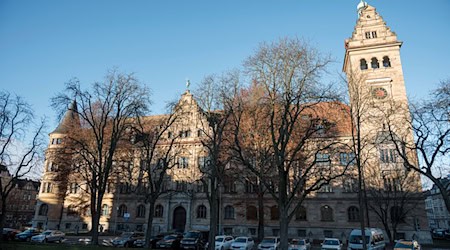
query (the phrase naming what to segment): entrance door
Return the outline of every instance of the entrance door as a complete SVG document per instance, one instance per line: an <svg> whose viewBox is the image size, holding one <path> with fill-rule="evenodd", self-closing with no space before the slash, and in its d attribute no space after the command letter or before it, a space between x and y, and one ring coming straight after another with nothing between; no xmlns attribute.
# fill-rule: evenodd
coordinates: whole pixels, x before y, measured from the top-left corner
<svg viewBox="0 0 450 250"><path fill-rule="evenodd" d="M178 232L184 232L186 223L186 211L182 206L178 206L180 207L175 208L173 215L173 229Z"/></svg>

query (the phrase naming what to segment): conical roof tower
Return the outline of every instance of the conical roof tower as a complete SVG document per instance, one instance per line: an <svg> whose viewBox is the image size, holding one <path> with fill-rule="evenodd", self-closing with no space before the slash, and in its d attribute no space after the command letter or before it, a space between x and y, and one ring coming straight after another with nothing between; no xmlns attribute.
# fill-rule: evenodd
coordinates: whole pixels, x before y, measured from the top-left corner
<svg viewBox="0 0 450 250"><path fill-rule="evenodd" d="M76 100L74 100L70 105L63 118L58 126L51 134L64 134L68 132L71 128L80 126L80 121L78 113L77 104Z"/></svg>

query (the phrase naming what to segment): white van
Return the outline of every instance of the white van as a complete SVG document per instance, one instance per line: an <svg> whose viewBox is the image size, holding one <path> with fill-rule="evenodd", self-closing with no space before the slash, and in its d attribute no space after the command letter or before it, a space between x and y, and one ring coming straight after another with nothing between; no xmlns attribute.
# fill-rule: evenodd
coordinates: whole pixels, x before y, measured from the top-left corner
<svg viewBox="0 0 450 250"><path fill-rule="evenodd" d="M375 249L379 250L383 249L384 250L386 246L384 239L383 231L381 229L373 228L366 228L365 231L365 235L367 246L367 250L375 250ZM349 239L348 246L348 250L356 250L363 249L363 244L361 230L359 229L353 229L350 234Z"/></svg>

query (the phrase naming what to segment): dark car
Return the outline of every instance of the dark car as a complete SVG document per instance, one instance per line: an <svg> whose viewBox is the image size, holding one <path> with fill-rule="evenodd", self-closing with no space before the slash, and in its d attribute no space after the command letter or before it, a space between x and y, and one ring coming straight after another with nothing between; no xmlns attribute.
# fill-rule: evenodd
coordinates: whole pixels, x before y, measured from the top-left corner
<svg viewBox="0 0 450 250"><path fill-rule="evenodd" d="M156 243L164 238L164 236L171 234L173 234L168 232L166 233L161 233L154 236L151 236L150 241L150 245L152 249L155 249L156 247ZM134 243L134 247L144 247L145 245L145 237L144 237L137 239Z"/></svg>
<svg viewBox="0 0 450 250"><path fill-rule="evenodd" d="M112 245L116 247L130 247L134 246L135 241L144 237L144 234L142 233L128 232L124 232L119 236L117 237L112 240Z"/></svg>
<svg viewBox="0 0 450 250"><path fill-rule="evenodd" d="M199 231L192 231L188 232L183 235L183 239L181 241L181 248L184 249L194 249L198 250L200 249L204 249L205 245L205 238L203 237L203 233Z"/></svg>
<svg viewBox="0 0 450 250"><path fill-rule="evenodd" d="M13 240L15 239L16 234L20 233L21 231L16 229L8 228L3 228L2 237L2 238L4 241Z"/></svg>
<svg viewBox="0 0 450 250"><path fill-rule="evenodd" d="M32 236L34 236L40 234L40 231L38 229L34 228L31 228L15 235L15 239L21 241L30 241Z"/></svg>
<svg viewBox="0 0 450 250"><path fill-rule="evenodd" d="M180 234L172 234L164 236L164 238L160 240L156 243L156 248L169 249L180 249L180 242L182 238L182 235Z"/></svg>

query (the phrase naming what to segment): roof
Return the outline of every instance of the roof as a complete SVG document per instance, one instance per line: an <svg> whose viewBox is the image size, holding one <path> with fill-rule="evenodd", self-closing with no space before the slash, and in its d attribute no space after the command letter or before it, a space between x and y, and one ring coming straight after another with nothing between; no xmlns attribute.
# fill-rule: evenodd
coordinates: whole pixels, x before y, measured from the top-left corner
<svg viewBox="0 0 450 250"><path fill-rule="evenodd" d="M79 119L77 105L76 100L74 100L66 112L62 120L56 129L52 132L50 133L65 133L69 131L71 127L75 126L76 125L80 126L80 121Z"/></svg>

